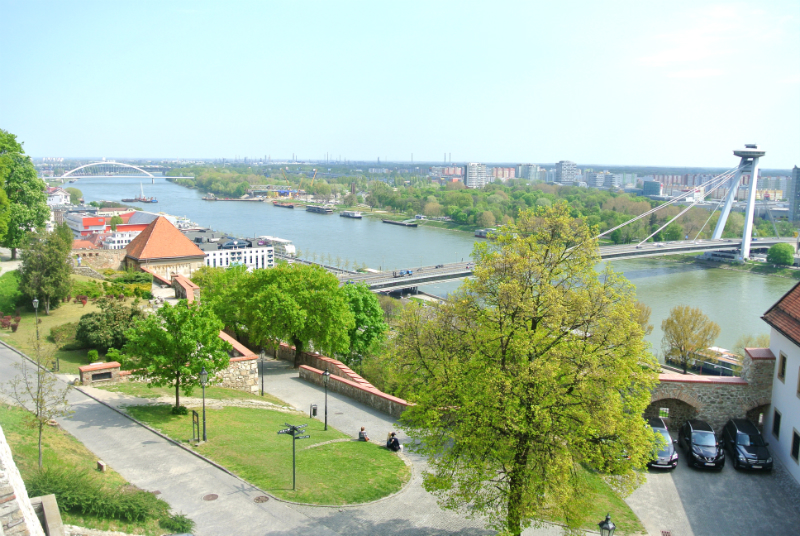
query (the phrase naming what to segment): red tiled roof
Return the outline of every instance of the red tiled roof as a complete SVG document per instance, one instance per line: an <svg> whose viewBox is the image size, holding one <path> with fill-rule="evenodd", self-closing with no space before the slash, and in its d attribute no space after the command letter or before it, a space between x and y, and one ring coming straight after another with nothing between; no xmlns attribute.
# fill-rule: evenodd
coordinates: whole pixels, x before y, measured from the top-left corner
<svg viewBox="0 0 800 536"><path fill-rule="evenodd" d="M100 363L93 364L79 367L79 371L83 372L99 370L114 368L120 368L121 364L115 361L114 362Z"/></svg>
<svg viewBox="0 0 800 536"><path fill-rule="evenodd" d="M152 222L135 238L126 247L128 257L138 260L191 257L205 257L205 253L199 248L164 217L159 217Z"/></svg>
<svg viewBox="0 0 800 536"><path fill-rule="evenodd" d="M85 240L75 239L77 240L73 240L72 249L96 249L96 246L91 241Z"/></svg>
<svg viewBox="0 0 800 536"><path fill-rule="evenodd" d="M769 348L745 348L744 351L751 359L756 360L775 360L775 356Z"/></svg>
<svg viewBox="0 0 800 536"><path fill-rule="evenodd" d="M219 336L222 339L228 342L232 345L234 350L242 356L240 357L256 357L256 355L249 349L240 343L234 338L229 335L223 331L220 331Z"/></svg>
<svg viewBox="0 0 800 536"><path fill-rule="evenodd" d="M767 324L774 328L797 345L800 346L800 283L798 283L774 304L762 317Z"/></svg>
<svg viewBox="0 0 800 536"><path fill-rule="evenodd" d="M661 373L659 377L660 382L690 383L721 384L747 386L748 382L739 377L713 376L704 376L691 374L667 373Z"/></svg>

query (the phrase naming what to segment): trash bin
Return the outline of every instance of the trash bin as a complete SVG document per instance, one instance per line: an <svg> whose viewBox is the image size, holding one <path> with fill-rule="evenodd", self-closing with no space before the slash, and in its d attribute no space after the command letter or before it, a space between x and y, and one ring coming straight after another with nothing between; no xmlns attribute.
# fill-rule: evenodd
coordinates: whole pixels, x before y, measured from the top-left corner
<svg viewBox="0 0 800 536"><path fill-rule="evenodd" d="M315 404L311 404L310 409L310 417L316 417L317 415L317 405Z"/></svg>

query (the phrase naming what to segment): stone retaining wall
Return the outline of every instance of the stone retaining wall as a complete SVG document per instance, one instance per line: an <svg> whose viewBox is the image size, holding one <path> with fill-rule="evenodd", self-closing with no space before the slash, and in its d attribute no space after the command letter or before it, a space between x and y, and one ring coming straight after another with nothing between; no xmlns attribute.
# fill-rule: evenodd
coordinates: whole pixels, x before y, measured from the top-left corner
<svg viewBox="0 0 800 536"><path fill-rule="evenodd" d="M645 417L658 417L660 407L669 410L669 428L678 429L687 419L696 418L707 421L718 433L730 418L749 418L758 422L752 410L770 404L772 388L772 376L774 372L775 358L768 349L746 349L743 361L741 377L727 377L673 374L660 374L660 384L653 391L650 404L645 413Z"/></svg>
<svg viewBox="0 0 800 536"><path fill-rule="evenodd" d="M82 266L78 267L73 265L73 273L89 277L96 279L104 280L106 276L104 276L92 268L87 266Z"/></svg>
<svg viewBox="0 0 800 536"><path fill-rule="evenodd" d="M0 534L7 536L46 536L33 508L22 478L14 462L12 453L0 426Z"/></svg>
<svg viewBox="0 0 800 536"><path fill-rule="evenodd" d="M382 392L367 382L366 385L358 383L348 379L334 375L332 371L328 386L329 391L342 394L372 408L390 415L395 418L399 418L408 406L406 401ZM299 369L300 378L320 386L323 386L323 371L303 364Z"/></svg>
<svg viewBox="0 0 800 536"><path fill-rule="evenodd" d="M214 385L222 387L240 390L252 393L258 393L260 390L259 386L258 365L257 357L253 356L251 357L239 357L231 358L229 366L224 370L216 373L215 378L217 382Z"/></svg>
<svg viewBox="0 0 800 536"><path fill-rule="evenodd" d="M71 257L75 266L77 266L76 259L78 255L81 257L81 267L85 266L98 271L105 269L124 270L123 263L125 257L127 253L127 249L113 250L107 250L103 249L89 250L80 249L72 251Z"/></svg>
<svg viewBox="0 0 800 536"><path fill-rule="evenodd" d="M106 363L98 363L79 367L80 381L81 385L86 386L90 386L94 383L112 383L120 381L120 372L121 364L118 362L108 362ZM103 377L97 378L98 375L103 375Z"/></svg>

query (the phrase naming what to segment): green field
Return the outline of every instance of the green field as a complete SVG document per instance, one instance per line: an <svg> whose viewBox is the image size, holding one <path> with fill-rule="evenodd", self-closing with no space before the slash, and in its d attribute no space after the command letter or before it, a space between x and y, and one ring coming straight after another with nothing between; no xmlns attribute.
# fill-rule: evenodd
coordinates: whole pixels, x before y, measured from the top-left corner
<svg viewBox="0 0 800 536"><path fill-rule="evenodd" d="M207 410L208 442L195 447L197 451L219 463L249 482L281 498L302 503L340 505L361 503L379 499L399 490L410 477L410 470L396 454L377 444L351 440L344 434L330 427L324 432L322 422L303 416L259 409L229 407L219 410ZM167 405L133 406L126 409L133 416L177 440L190 443L192 430L191 416L174 416ZM308 424L303 435L311 435L309 439L297 440L297 490L292 492L292 436L277 433L286 423L295 425ZM308 447L336 439L348 440L309 448Z"/></svg>
<svg viewBox="0 0 800 536"><path fill-rule="evenodd" d="M174 398L175 394L174 388L166 387L148 387L146 383L138 382L125 382L121 383L99 384L92 387L100 388L111 392L115 392L142 398L156 398L165 396ZM205 389L206 399L234 400L259 400L273 403L282 406L286 406L286 403L270 394L265 393L263 397L258 394L253 394L235 389L210 386ZM194 388L191 395L187 395L184 389L181 389L181 397L187 396L198 397L202 396L201 388Z"/></svg>

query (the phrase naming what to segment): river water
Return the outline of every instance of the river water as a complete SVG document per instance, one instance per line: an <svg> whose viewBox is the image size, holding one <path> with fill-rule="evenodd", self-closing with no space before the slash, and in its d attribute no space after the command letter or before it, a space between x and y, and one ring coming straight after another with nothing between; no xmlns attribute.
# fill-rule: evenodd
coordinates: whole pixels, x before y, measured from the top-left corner
<svg viewBox="0 0 800 536"><path fill-rule="evenodd" d="M105 200L117 201L138 195L141 182L146 196L156 196L159 204L137 205L145 210L186 217L202 226L240 236L270 235L292 240L304 257L309 258L315 253L318 260L330 258L334 263L355 265L392 270L457 261L468 258L477 239L468 233L427 227L409 228L384 224L377 218L352 219L275 207L270 203L228 202L202 201L202 193L156 178L153 185L148 179L117 177L86 177L71 185L83 191L86 202ZM655 327L648 340L656 351L660 349L661 338L660 323L668 316L670 307L681 304L699 307L722 328L716 345L731 349L741 334L769 333L769 329L759 317L793 285L790 279L755 275L737 271L705 268L657 259L614 261L613 269L624 274L636 287L638 299L652 308L651 322ZM427 292L444 295L458 287L458 281L421 287Z"/></svg>

